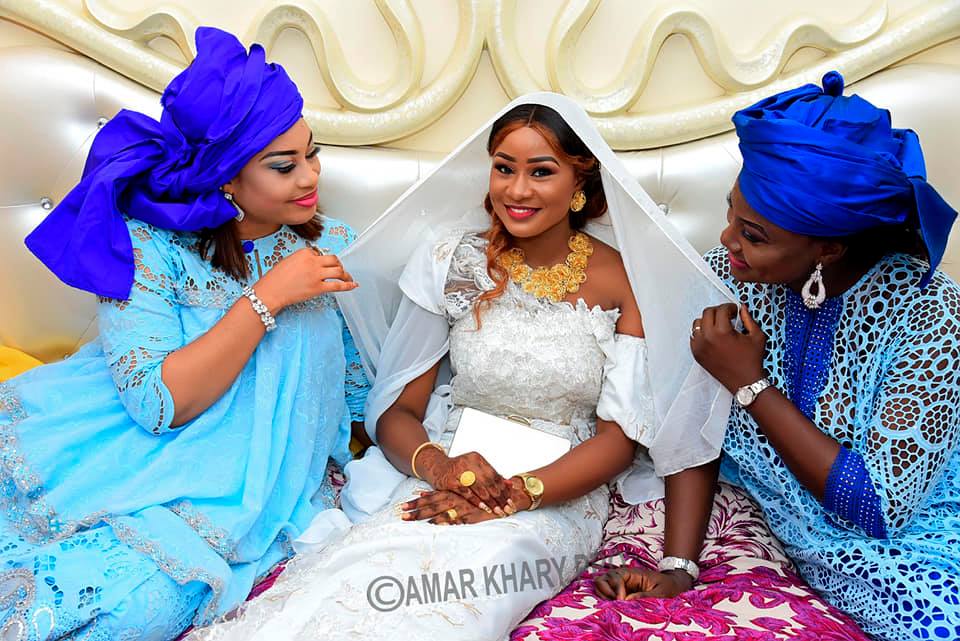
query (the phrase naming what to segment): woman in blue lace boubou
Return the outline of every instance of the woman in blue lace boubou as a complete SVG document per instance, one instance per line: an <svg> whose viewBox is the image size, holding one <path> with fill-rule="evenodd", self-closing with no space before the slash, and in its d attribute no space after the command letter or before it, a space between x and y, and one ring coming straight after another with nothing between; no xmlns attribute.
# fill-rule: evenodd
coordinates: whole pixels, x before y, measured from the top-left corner
<svg viewBox="0 0 960 641"><path fill-rule="evenodd" d="M915 132L890 128L890 115L857 96L842 97L843 79L833 71L824 78L824 90L811 84L767 99L734 115L745 165L730 195L727 226L707 260L741 298L742 333L732 330L733 306L707 309L692 327L690 342L696 359L731 391L737 399L725 440L721 474L750 492L807 581L833 603L855 618L868 633L882 640L960 639L960 466L960 286L937 269L956 214L926 181L923 157ZM627 593L656 578L620 572L609 578L608 591L627 581Z"/></svg>
<svg viewBox="0 0 960 641"><path fill-rule="evenodd" d="M100 295L99 338L65 361L35 369L0 386L1 477L3 497L0 621L5 639L173 639L194 621L206 622L241 603L257 579L291 554L290 541L323 514L342 524L326 474L328 462L346 463L352 421L361 422L367 386L352 340L330 295L357 287L335 257L354 237L344 224L317 214L319 162L297 89L280 66L265 63L263 49L255 44L248 53L235 37L214 29L197 30L197 58L164 91L161 121L124 110L97 134L81 182L28 238L28 247L65 282Z"/></svg>

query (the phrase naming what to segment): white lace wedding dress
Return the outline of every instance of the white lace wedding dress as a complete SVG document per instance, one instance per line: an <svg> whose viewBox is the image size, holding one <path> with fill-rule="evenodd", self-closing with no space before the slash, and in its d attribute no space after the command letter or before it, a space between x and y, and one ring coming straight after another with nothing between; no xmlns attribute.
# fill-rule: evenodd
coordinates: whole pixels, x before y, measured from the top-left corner
<svg viewBox="0 0 960 641"><path fill-rule="evenodd" d="M395 505L430 487L410 477L395 490L391 504L366 522L353 526L339 541L293 559L272 589L246 605L236 618L192 633L190 640L306 641L310 640L385 639L445 641L502 639L539 602L556 594L580 572L599 547L609 502L606 484L579 499L473 525L440 526L400 520ZM450 326L451 411L441 443L448 447L463 406L499 415L519 415L533 419L533 427L569 438L574 446L594 434L598 403L631 424L641 424L653 413L648 398L634 391L645 379L644 339L614 333L619 311L538 300L511 283L506 293L484 310L479 331L473 317L473 302L479 291L493 286L485 270L484 240L468 234L457 244L446 282L445 313Z"/></svg>

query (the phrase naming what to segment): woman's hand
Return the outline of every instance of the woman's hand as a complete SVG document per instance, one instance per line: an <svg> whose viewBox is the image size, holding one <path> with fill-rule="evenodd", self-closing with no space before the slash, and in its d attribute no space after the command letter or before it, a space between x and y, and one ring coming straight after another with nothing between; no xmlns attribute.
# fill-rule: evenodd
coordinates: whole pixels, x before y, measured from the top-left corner
<svg viewBox="0 0 960 641"><path fill-rule="evenodd" d="M276 315L287 306L308 300L325 293L349 291L358 287L349 273L345 271L339 259L332 255L322 255L312 248L304 248L284 258L266 273L254 286L255 293L265 304L272 314Z"/></svg>
<svg viewBox="0 0 960 641"><path fill-rule="evenodd" d="M746 332L742 333L734 329L732 321L737 314L737 305L729 304L706 308L701 317L695 320L691 329L690 346L696 361L730 391L735 392L741 387L755 382L764 377L763 362L767 337L749 314L745 305L740 307L740 316Z"/></svg>
<svg viewBox="0 0 960 641"><path fill-rule="evenodd" d="M640 568L628 568L622 567L607 572L594 580L594 585L598 594L609 600L629 600L648 597L659 598L672 598L683 592L688 591L693 588L693 580L691 576L682 570L672 570L668 572L661 572Z"/></svg>
<svg viewBox="0 0 960 641"><path fill-rule="evenodd" d="M399 505L403 511L401 518L408 521L421 520L427 520L431 523L439 525L464 524L478 523L500 517L490 512L483 511L456 492L441 490L442 491L421 492L420 497Z"/></svg>
<svg viewBox="0 0 960 641"><path fill-rule="evenodd" d="M510 500L510 494L507 481L479 453L470 452L454 457L448 457L438 450L428 448L418 456L417 468L423 472L422 477L436 490L445 490L457 493L485 512L498 516L504 516L515 511L516 507ZM468 471L473 473L475 480L470 486L464 486L461 482L462 475Z"/></svg>

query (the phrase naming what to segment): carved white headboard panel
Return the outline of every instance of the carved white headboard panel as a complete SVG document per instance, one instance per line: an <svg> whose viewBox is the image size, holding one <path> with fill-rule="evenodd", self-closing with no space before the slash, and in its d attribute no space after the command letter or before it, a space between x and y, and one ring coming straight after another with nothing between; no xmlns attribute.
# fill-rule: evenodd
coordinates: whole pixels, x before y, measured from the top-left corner
<svg viewBox="0 0 960 641"><path fill-rule="evenodd" d="M159 116L159 90L192 59L192 33L199 24L210 24L231 30L247 42L264 41L271 58L284 64L302 90L317 137L328 144L321 152L321 202L325 211L363 229L394 199L513 96L530 90L559 89L572 95L591 110L610 141L632 173L684 235L701 251L715 244L724 219L724 198L740 168L736 140L728 125L731 111L776 89L818 79L825 70L838 67L866 98L891 108L895 126L915 128L923 141L930 179L949 202L960 204L957 150L960 146L960 0L780 0L690 0L683 6L669 0L258 0L0 0L0 239L0 344L16 347L45 360L60 358L96 334L95 297L63 285L24 248L23 240L76 183L97 128L123 106ZM960 277L960 235L955 234L942 267L956 278Z"/></svg>
<svg viewBox="0 0 960 641"><path fill-rule="evenodd" d="M288 66L306 96L307 118L321 141L341 145L383 144L433 150L449 149L489 114L516 95L537 90L555 90L574 97L594 115L607 140L617 149L642 149L690 141L728 130L732 112L764 95L820 78L829 69L839 69L850 84L925 50L960 38L960 0L784 0L775 4L758 0L703 0L681 3L670 0L356 0L247 0L241 3L219 0L0 0L0 18L27 27L78 51L148 88L159 91L193 56L192 32L200 24L218 25L238 33L245 42L262 41L271 56ZM947 53L960 66L960 46ZM449 112L451 123L438 124Z"/></svg>

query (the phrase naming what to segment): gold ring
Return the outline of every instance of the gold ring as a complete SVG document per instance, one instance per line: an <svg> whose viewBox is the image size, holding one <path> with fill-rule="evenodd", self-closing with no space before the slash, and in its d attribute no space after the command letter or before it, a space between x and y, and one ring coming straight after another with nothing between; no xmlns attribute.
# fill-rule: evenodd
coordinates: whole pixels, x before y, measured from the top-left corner
<svg viewBox="0 0 960 641"><path fill-rule="evenodd" d="M474 472L470 470L465 470L459 477L459 482L461 486L465 487L469 487L473 485L476 481L476 476Z"/></svg>
<svg viewBox="0 0 960 641"><path fill-rule="evenodd" d="M459 515L456 509L451 508L446 511L446 513L450 520L453 521L457 520Z"/></svg>

